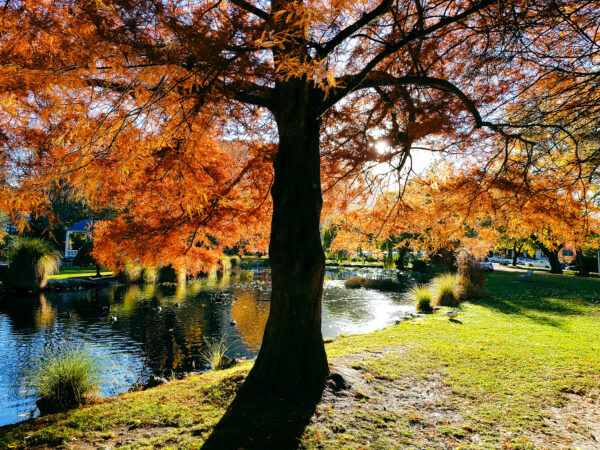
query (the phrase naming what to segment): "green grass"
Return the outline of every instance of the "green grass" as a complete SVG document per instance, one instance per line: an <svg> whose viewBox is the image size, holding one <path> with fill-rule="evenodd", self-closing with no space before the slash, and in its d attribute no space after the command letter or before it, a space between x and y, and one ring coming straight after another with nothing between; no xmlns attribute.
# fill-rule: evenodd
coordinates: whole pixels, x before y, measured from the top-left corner
<svg viewBox="0 0 600 450"><path fill-rule="evenodd" d="M443 313L447 309L369 334L341 337L325 345L333 366L353 367L363 383L351 396L341 397L334 403L321 403L302 437L300 448L457 448L533 448L536 435L545 448L570 447L567 441L549 441L563 437L549 420L549 408L562 408L575 398L591 404L599 399L600 353L597 342L600 330L600 280L535 273L533 280L520 283L517 273L497 272L488 276L487 296L475 302L460 304L458 321L450 321ZM31 446L39 444L56 445L70 439L84 437L91 443L124 428L172 427L144 440L143 445L199 448L236 394L234 389L251 365L189 378L146 391L128 394L102 404L0 429L0 445ZM441 395L428 412L426 408L428 391L418 386L436 386L430 391ZM413 398L413 406L394 402ZM580 437L589 439L589 433L581 427ZM577 431L579 425L568 423Z"/></svg>
<svg viewBox="0 0 600 450"><path fill-rule="evenodd" d="M49 279L64 279L82 277L90 277L96 275L96 270L95 266L87 267L82 267L72 266L70 267L61 267L58 273L49 277ZM100 271L102 276L108 276L113 275L113 272L104 270Z"/></svg>

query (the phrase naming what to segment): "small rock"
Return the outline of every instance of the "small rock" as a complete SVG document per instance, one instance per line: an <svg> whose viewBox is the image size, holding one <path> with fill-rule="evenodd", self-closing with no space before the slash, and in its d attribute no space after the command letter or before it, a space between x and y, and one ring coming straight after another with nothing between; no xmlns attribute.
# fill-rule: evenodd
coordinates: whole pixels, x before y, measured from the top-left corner
<svg viewBox="0 0 600 450"><path fill-rule="evenodd" d="M151 375L146 381L144 384L144 388L146 389L161 385L168 382L168 380L162 377L157 376L155 375Z"/></svg>

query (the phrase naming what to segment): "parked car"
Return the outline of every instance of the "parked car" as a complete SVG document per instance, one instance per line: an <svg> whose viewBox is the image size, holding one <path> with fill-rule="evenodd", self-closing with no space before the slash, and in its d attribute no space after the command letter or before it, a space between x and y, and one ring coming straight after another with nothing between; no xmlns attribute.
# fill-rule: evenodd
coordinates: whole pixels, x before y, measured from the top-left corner
<svg viewBox="0 0 600 450"><path fill-rule="evenodd" d="M493 263L497 263L502 265L506 265L511 263L511 260L507 258L498 256L494 256L494 257L489 258L489 262Z"/></svg>
<svg viewBox="0 0 600 450"><path fill-rule="evenodd" d="M473 262L474 266L478 267L482 270L486 272L493 272L494 270L492 262L486 258L480 258L474 261Z"/></svg>
<svg viewBox="0 0 600 450"><path fill-rule="evenodd" d="M527 266L532 267L543 268L550 269L550 264L548 260L543 258L537 260L533 260L533 263L531 263Z"/></svg>
<svg viewBox="0 0 600 450"><path fill-rule="evenodd" d="M524 257L521 257L517 258L517 265L525 266L530 267L534 267L533 263L534 265L535 260L528 258Z"/></svg>

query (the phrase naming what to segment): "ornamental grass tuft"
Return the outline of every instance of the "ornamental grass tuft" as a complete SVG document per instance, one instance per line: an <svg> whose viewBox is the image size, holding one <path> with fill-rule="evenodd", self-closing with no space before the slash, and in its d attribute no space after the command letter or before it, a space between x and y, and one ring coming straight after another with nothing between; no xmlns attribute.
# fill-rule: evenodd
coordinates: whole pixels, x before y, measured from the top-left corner
<svg viewBox="0 0 600 450"><path fill-rule="evenodd" d="M428 285L418 284L413 287L410 291L410 295L414 298L415 302L415 307L417 312L425 313L429 313L433 310L431 305L432 299L431 289Z"/></svg>
<svg viewBox="0 0 600 450"><path fill-rule="evenodd" d="M456 274L446 273L435 278L432 282L432 286L435 290L434 302L436 306L447 306L454 307L459 305L461 296L461 286L459 277Z"/></svg>
<svg viewBox="0 0 600 450"><path fill-rule="evenodd" d="M38 238L22 237L16 237L9 246L7 254L9 262L9 267L5 276L5 280L6 284L18 289L40 289L45 287L50 276L58 272L60 265L60 253L53 249L50 243Z"/></svg>
<svg viewBox="0 0 600 450"><path fill-rule="evenodd" d="M82 346L66 345L44 351L36 365L25 374L24 385L39 397L37 404L41 415L63 411L76 407L84 403L86 399L97 390L100 379L101 370L100 361Z"/></svg>

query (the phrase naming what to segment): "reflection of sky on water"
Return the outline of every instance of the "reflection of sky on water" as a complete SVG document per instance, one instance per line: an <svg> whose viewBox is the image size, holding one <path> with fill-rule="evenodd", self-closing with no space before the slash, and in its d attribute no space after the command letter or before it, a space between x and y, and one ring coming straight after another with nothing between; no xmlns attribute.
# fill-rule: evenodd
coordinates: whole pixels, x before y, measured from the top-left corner
<svg viewBox="0 0 600 450"><path fill-rule="evenodd" d="M231 345L230 356L254 357L258 351L269 311L270 274L267 270L218 278L214 276L179 287L171 285L135 285L93 289L84 291L51 292L0 301L0 359L2 363L0 374L0 425L23 420L34 407L35 398L23 391L20 381L24 373L46 348L65 342L83 345L102 361L104 371L100 391L101 396L110 396L124 391L153 373L162 376L201 370L204 364L200 355L207 338L226 336ZM396 272L373 269L346 269L328 268L323 301L323 337L372 331L391 324L406 311L413 309L400 294L363 289L345 289L342 280L354 276L386 278L395 277ZM159 314L155 309L158 305L163 309ZM117 322L111 322L111 316L117 317Z"/></svg>

